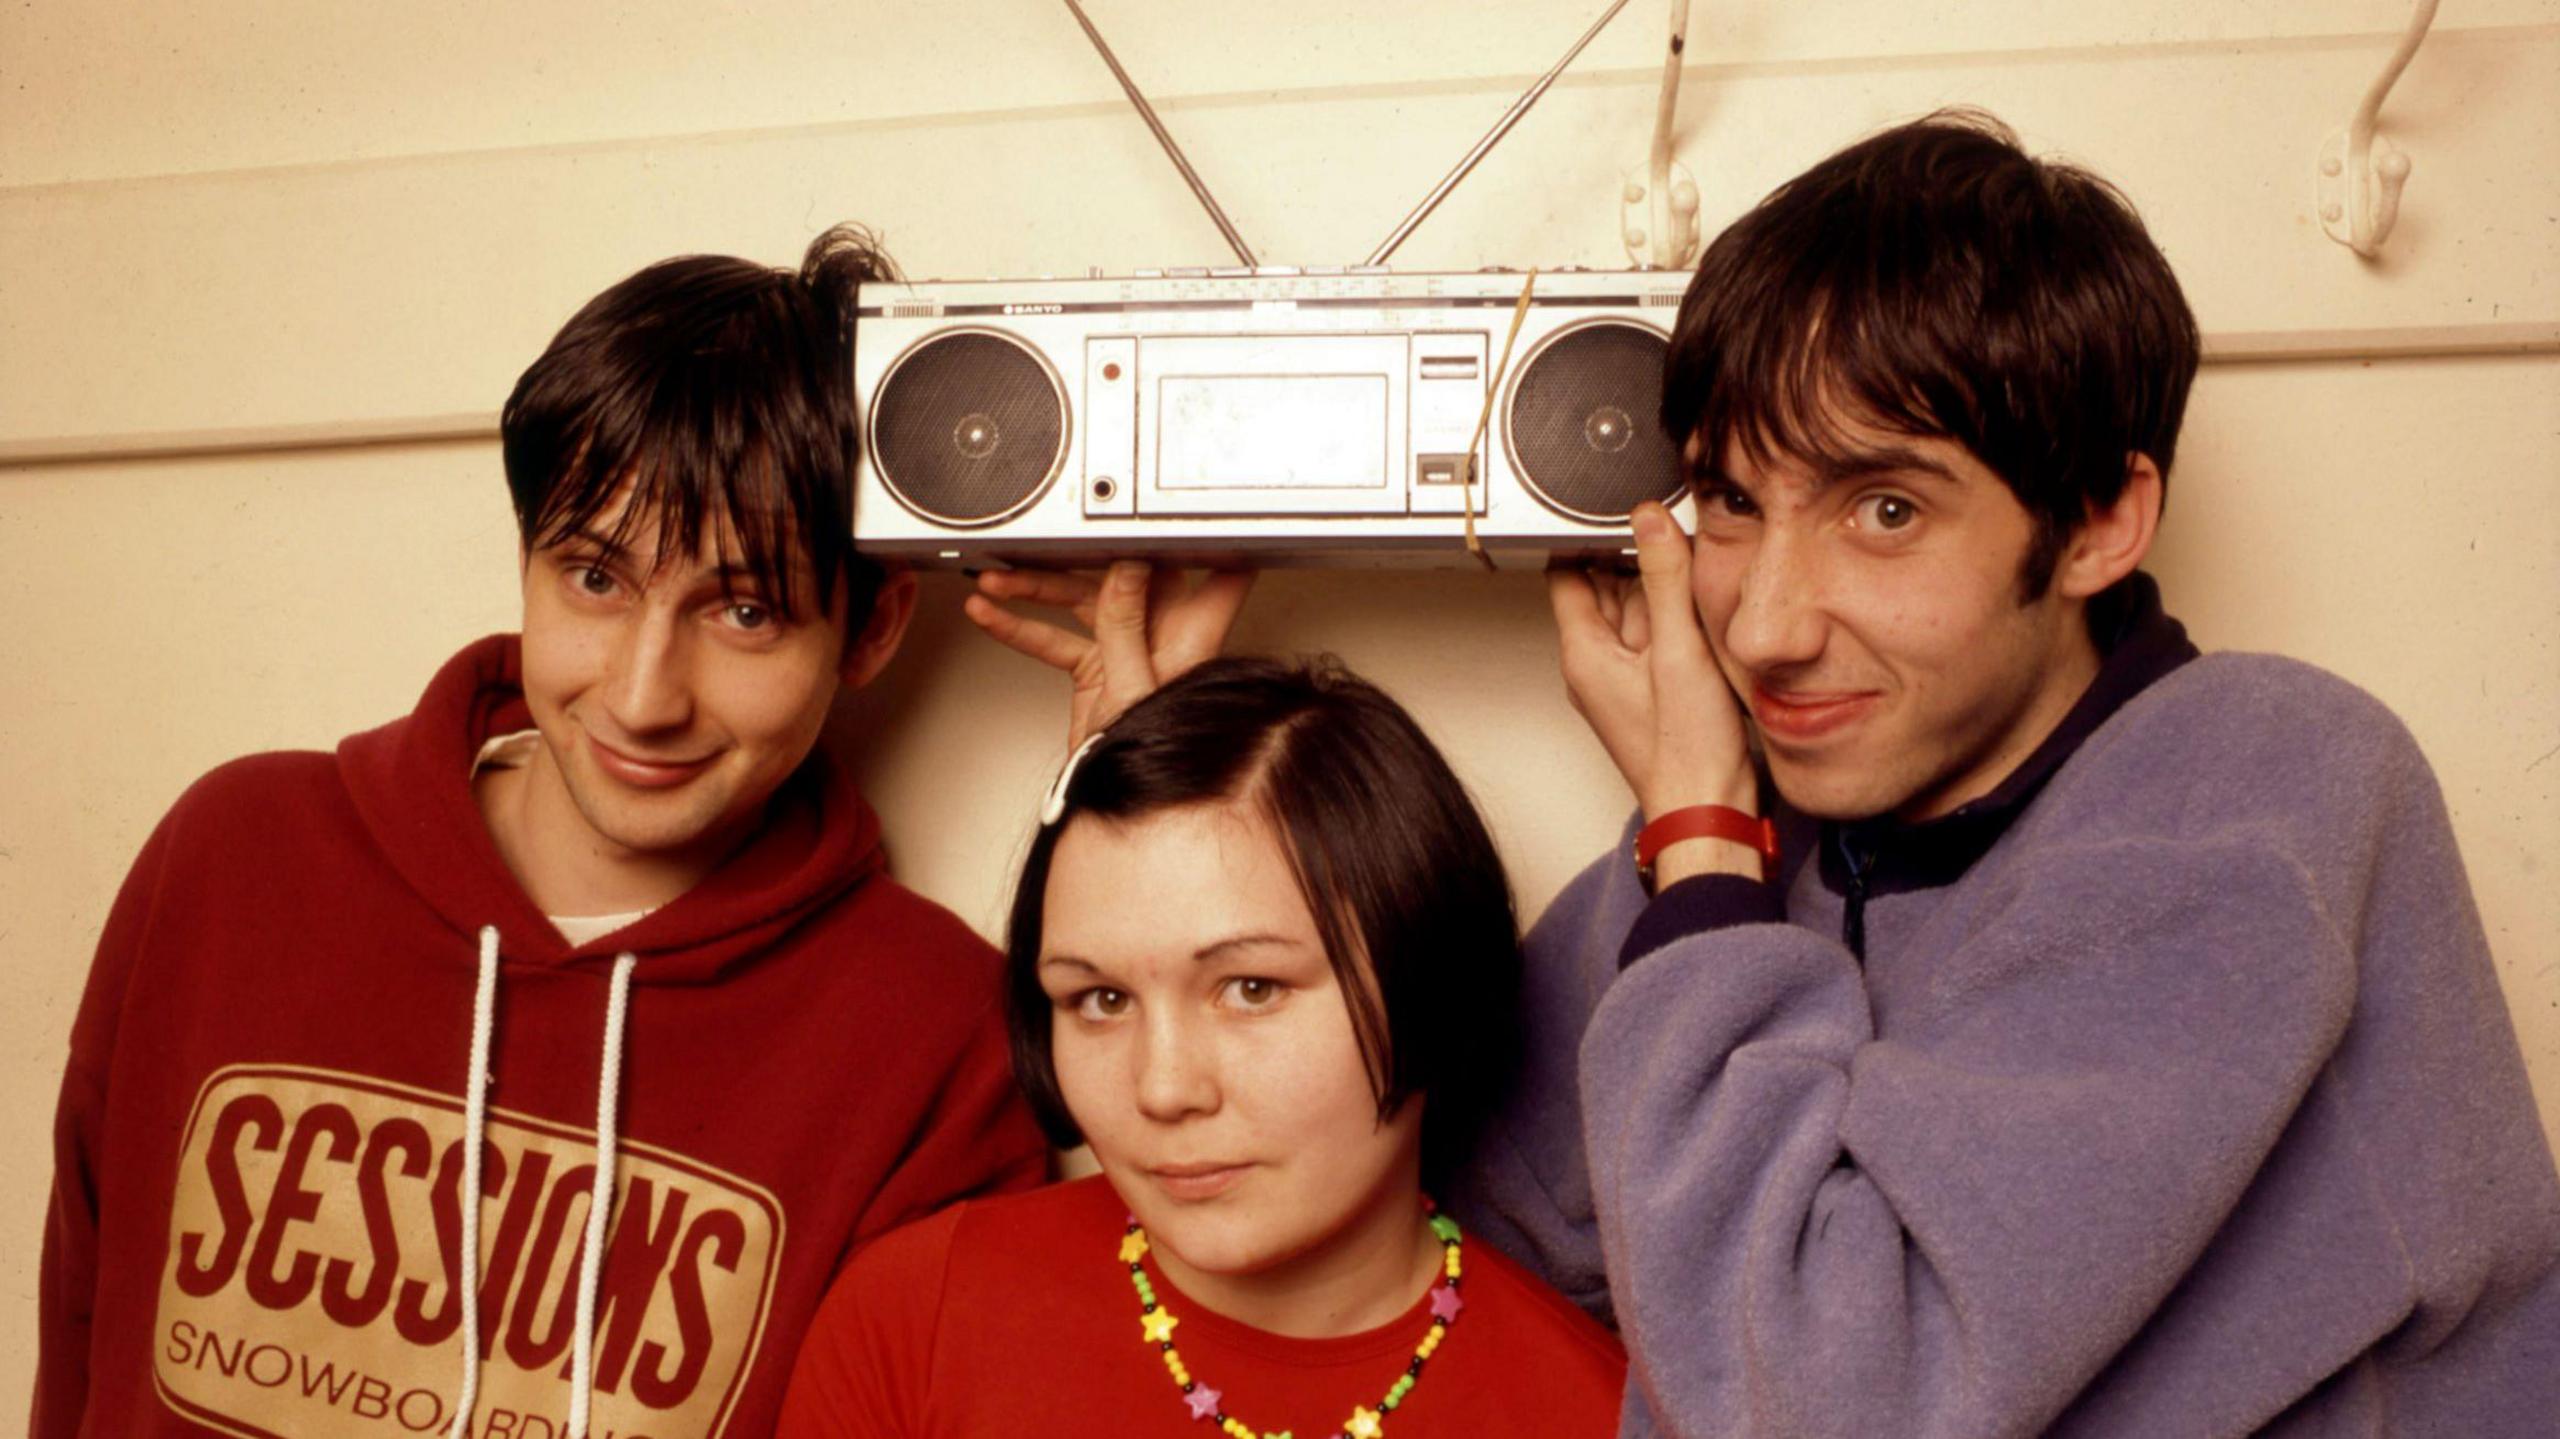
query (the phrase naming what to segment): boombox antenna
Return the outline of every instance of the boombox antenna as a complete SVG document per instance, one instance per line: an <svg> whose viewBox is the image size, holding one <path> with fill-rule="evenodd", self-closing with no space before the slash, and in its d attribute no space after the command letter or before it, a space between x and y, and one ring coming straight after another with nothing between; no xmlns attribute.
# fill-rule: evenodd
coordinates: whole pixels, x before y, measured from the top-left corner
<svg viewBox="0 0 2560 1439"><path fill-rule="evenodd" d="M1150 104L1133 82L1077 0L1064 1L1152 132L1241 262L1250 268L1259 262L1164 126Z"/></svg>
<svg viewBox="0 0 2560 1439"><path fill-rule="evenodd" d="M1560 60L1530 87L1366 260L1365 264L1380 265L1529 110L1577 56L1621 10L1628 0L1614 0L1605 13L1568 49ZM1170 150L1171 140L1164 141Z"/></svg>

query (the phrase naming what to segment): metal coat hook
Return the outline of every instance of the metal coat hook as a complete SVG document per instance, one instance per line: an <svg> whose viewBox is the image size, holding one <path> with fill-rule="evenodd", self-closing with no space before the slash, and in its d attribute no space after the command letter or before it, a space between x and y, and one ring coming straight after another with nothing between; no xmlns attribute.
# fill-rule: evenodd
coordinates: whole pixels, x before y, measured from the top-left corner
<svg viewBox="0 0 2560 1439"><path fill-rule="evenodd" d="M2366 92L2348 127L2329 136L2320 150L2316 181L2317 209L2326 234L2368 260L2376 257L2396 222L2401 194L2412 167L2409 157L2375 133L2379 112L2384 100L2421 45L2435 15L2439 0L2417 0L2409 27L2388 62Z"/></svg>
<svg viewBox="0 0 2560 1439"><path fill-rule="evenodd" d="M1668 45L1649 160L1625 173L1622 194L1622 236L1629 256L1640 269L1685 268L1700 248L1699 195L1691 173L1672 159L1673 131L1680 78L1685 55L1689 0L1672 0Z"/></svg>

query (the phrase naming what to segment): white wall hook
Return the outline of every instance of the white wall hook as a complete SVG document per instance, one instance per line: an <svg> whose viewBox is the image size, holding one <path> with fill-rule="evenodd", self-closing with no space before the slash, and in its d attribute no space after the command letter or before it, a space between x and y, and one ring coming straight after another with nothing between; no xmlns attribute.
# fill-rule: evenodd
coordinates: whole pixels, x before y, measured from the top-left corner
<svg viewBox="0 0 2560 1439"><path fill-rule="evenodd" d="M1631 167L1624 172L1622 196L1622 237L1629 256L1640 269L1684 268L1695 260L1700 250L1699 197L1695 180L1685 165L1669 161L1665 179L1659 184L1649 164Z"/></svg>
<svg viewBox="0 0 2560 1439"><path fill-rule="evenodd" d="M1688 21L1689 0L1672 0L1666 59L1650 153L1647 161L1624 172L1620 232L1630 258L1641 269L1685 268L1697 257L1701 244L1698 190L1691 172L1672 159L1673 131Z"/></svg>
<svg viewBox="0 0 2560 1439"><path fill-rule="evenodd" d="M2433 20L2439 0L2417 0L2409 27L2388 62L2365 93L2348 127L2330 135L2321 147L2315 178L2315 203L2325 234L2365 258L2374 259L2396 223L2402 191L2412 167L2408 156L2374 132L2383 101L2420 46Z"/></svg>

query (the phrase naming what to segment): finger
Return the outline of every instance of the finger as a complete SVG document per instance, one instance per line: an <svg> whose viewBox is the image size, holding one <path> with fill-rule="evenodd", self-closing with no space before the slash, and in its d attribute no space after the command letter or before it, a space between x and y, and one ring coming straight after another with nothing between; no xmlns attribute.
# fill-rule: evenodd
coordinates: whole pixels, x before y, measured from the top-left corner
<svg viewBox="0 0 2560 1439"><path fill-rule="evenodd" d="M1638 599L1631 599L1632 577L1613 569L1595 567L1589 572L1601 615L1615 640L1628 651L1641 653L1647 646L1650 629L1644 604Z"/></svg>
<svg viewBox="0 0 2560 1439"><path fill-rule="evenodd" d="M1210 571L1170 612L1160 618L1157 629L1158 677L1163 680L1221 653L1253 585L1256 573L1250 570Z"/></svg>
<svg viewBox="0 0 2560 1439"><path fill-rule="evenodd" d="M1015 569L985 571L976 576L977 593L999 601L1014 601L1065 609L1073 609L1091 604L1097 588L1097 582L1092 575L1070 572Z"/></svg>
<svg viewBox="0 0 2560 1439"><path fill-rule="evenodd" d="M1151 625L1162 618L1168 610L1179 602L1188 588L1189 575L1178 566L1150 567L1147 589L1146 613Z"/></svg>
<svg viewBox="0 0 2560 1439"><path fill-rule="evenodd" d="M1148 659L1147 676L1159 684L1173 673L1159 664L1159 656L1164 647L1167 620L1179 607L1189 586L1190 576L1180 566L1151 566L1145 589L1143 636Z"/></svg>
<svg viewBox="0 0 2560 1439"><path fill-rule="evenodd" d="M1107 685L1131 701L1154 688L1155 676L1148 643L1151 592L1154 585L1153 567L1144 561L1116 561L1103 578L1094 608L1094 637Z"/></svg>
<svg viewBox="0 0 2560 1439"><path fill-rule="evenodd" d="M1661 505L1651 502L1638 506L1631 523L1637 540L1640 580L1643 592L1648 650L1657 665L1704 663L1706 647L1690 584L1690 549L1687 536Z"/></svg>
<svg viewBox="0 0 2560 1439"><path fill-rule="evenodd" d="M1596 578L1580 568L1556 567L1545 572L1550 602L1561 644L1569 650L1615 643L1616 627L1607 617Z"/></svg>
<svg viewBox="0 0 2560 1439"><path fill-rule="evenodd" d="M1094 641L1054 625L1017 615L982 595L971 595L964 600L964 613L988 635L1005 646L1061 671L1072 673L1092 649Z"/></svg>
<svg viewBox="0 0 2560 1439"><path fill-rule="evenodd" d="M1625 581L1618 574L1596 571L1587 571L1600 615L1613 632L1622 631Z"/></svg>
<svg viewBox="0 0 2560 1439"><path fill-rule="evenodd" d="M1623 603L1617 619L1617 634L1620 641L1627 649L1638 653L1650 652L1652 626L1648 603Z"/></svg>

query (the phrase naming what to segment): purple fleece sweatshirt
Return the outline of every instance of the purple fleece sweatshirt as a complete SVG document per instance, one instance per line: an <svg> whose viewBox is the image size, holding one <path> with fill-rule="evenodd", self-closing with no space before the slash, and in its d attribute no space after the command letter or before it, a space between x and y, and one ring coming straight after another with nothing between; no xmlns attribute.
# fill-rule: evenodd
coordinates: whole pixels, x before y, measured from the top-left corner
<svg viewBox="0 0 2560 1439"><path fill-rule="evenodd" d="M1452 1200L1473 1225L1623 1329L1633 1363L1624 1434L2004 1437L2008 1435L2551 1435L2560 1432L2560 1189L2437 785L2406 730L2371 697L2326 673L2271 656L2218 655L2188 662L2111 699L2025 798L1937 874L1908 865L1860 907L1862 961L1843 940L1853 854L1839 829L1798 825L1785 894L1742 880L1693 879L1648 903L1621 848L1578 877L1530 935L1531 1051L1520 1086Z"/></svg>

